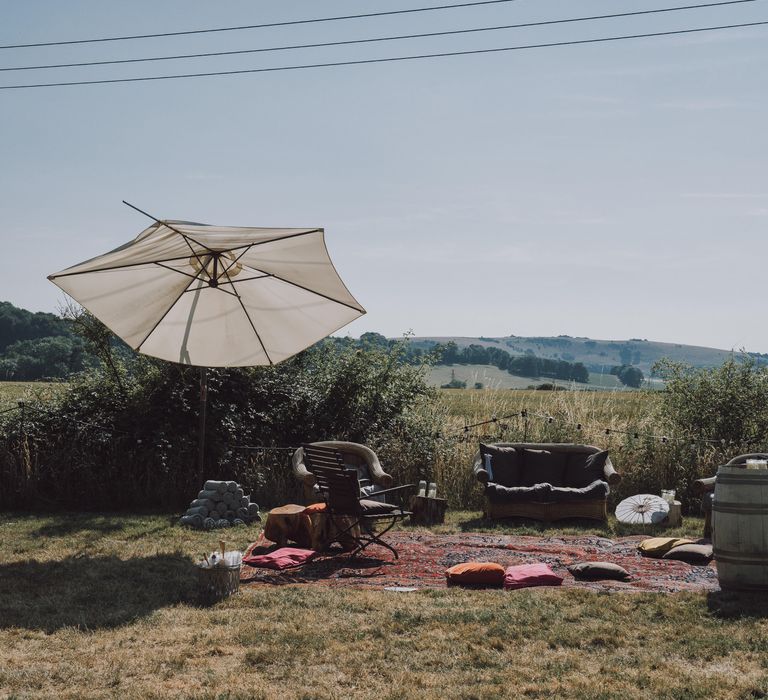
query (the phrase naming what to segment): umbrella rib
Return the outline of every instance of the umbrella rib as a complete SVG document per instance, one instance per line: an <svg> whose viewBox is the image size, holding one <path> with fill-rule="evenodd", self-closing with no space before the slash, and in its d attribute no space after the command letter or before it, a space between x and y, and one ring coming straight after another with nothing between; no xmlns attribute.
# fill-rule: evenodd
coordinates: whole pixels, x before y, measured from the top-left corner
<svg viewBox="0 0 768 700"><path fill-rule="evenodd" d="M253 277L248 278L236 279L232 279L227 275L228 279L227 283L232 285L239 284L243 282L251 281L261 279L267 277L271 277L270 273L266 273L261 275Z"/></svg>
<svg viewBox="0 0 768 700"><path fill-rule="evenodd" d="M274 274L270 273L267 275L276 279L306 291L356 311L360 311L360 308L339 300L332 297L289 280Z"/></svg>
<svg viewBox="0 0 768 700"><path fill-rule="evenodd" d="M182 260L188 260L188 256L183 256L179 257L174 257L158 261L152 260L121 265L111 266L72 272L68 272L56 273L48 277L49 281L60 277L65 277L104 271L110 271L135 267L145 265L157 264Z"/></svg>
<svg viewBox="0 0 768 700"><path fill-rule="evenodd" d="M203 280L197 275L193 275L183 271L177 269L159 262L155 262L154 264L170 271L176 272L180 274L190 278L194 280Z"/></svg>
<svg viewBox="0 0 768 700"><path fill-rule="evenodd" d="M259 342L266 357L270 365L274 365L274 363L270 357L268 352L244 304L241 297L237 292L227 271L225 269L224 273L226 276L233 289L233 293L236 297Z"/></svg>
<svg viewBox="0 0 768 700"><path fill-rule="evenodd" d="M149 337L164 319L189 288L189 285L177 296L141 341L134 349L138 352L143 344L146 342ZM197 278L200 282L205 283L201 278Z"/></svg>
<svg viewBox="0 0 768 700"><path fill-rule="evenodd" d="M215 289L229 295L234 296L238 296L234 292L228 291L221 288L221 286L213 288ZM181 293L184 294L194 291L197 291L197 289L188 288ZM210 285L205 284L204 286L210 288ZM200 279L199 277L194 279ZM200 280L203 281L205 280Z"/></svg>
<svg viewBox="0 0 768 700"><path fill-rule="evenodd" d="M265 274L257 277L247 278L240 280L232 280L227 273L226 275L229 283L233 286L237 283L262 279L270 277L299 288L316 295L354 310L359 311L360 309L354 306L312 289L306 287L279 276L273 273L265 273Z"/></svg>

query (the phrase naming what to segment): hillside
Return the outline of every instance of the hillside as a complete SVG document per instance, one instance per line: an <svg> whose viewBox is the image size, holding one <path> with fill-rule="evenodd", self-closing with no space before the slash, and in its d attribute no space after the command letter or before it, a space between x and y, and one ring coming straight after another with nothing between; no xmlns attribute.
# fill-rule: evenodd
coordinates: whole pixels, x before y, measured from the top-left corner
<svg viewBox="0 0 768 700"><path fill-rule="evenodd" d="M513 336L493 338L481 337L432 336L412 338L412 343L419 347L427 348L436 343L454 342L460 349L473 344L502 349L514 355L533 354L541 358L583 363L592 374L607 375L611 367L624 364L631 364L641 369L646 377L650 374L651 366L664 357L698 367L712 367L720 365L732 352L728 350L639 339L621 340L602 340L579 337L562 336L554 337L529 337ZM768 362L768 354L749 353L760 362Z"/></svg>
<svg viewBox="0 0 768 700"><path fill-rule="evenodd" d="M508 372L491 365L457 365L451 366L439 365L430 369L428 380L434 386L442 386L448 383L453 379L466 382L466 386L471 389L477 383L482 384L483 388L500 389L523 389L547 383L566 388L578 390L627 390L615 375L590 373L588 384L548 378L529 378L512 375Z"/></svg>

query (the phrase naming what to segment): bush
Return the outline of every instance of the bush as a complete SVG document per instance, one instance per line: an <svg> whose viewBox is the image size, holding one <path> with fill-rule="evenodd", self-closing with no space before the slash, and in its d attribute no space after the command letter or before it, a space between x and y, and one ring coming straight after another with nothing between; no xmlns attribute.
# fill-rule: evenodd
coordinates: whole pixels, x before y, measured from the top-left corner
<svg viewBox="0 0 768 700"><path fill-rule="evenodd" d="M653 369L667 381L661 408L662 415L669 423L671 431L680 436L697 440L710 440L724 445L746 449L751 445L759 444L764 445L768 429L768 368L756 366L752 358L746 356L738 360L733 357L719 367L710 369L696 369L682 364L665 361L658 363Z"/></svg>
<svg viewBox="0 0 768 700"><path fill-rule="evenodd" d="M6 414L0 428L7 448L0 453L0 505L7 507L63 506L87 510L147 507L178 507L192 498L201 485L197 462L199 427L199 376L197 370L137 355L126 363L114 359L103 369L80 374L55 400L29 402L22 414ZM433 462L440 415L423 407L435 394L426 383L424 369L403 362L404 347L357 349L326 342L274 367L208 370L208 396L206 430L206 478L233 478L243 481L258 502L271 504L295 499L296 484L289 472L290 449L252 453L241 446L294 447L305 441L340 439L369 444L398 479L428 476Z"/></svg>

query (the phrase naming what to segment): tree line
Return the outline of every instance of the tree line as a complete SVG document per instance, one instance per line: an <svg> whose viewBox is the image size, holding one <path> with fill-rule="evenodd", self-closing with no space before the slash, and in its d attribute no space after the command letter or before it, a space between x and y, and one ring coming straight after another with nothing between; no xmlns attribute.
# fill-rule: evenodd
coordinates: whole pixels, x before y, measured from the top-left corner
<svg viewBox="0 0 768 700"><path fill-rule="evenodd" d="M43 379L65 378L94 364L95 358L89 353L84 340L73 333L69 322L53 314L40 312L32 312L16 307L9 302L0 302L0 380L32 381Z"/></svg>

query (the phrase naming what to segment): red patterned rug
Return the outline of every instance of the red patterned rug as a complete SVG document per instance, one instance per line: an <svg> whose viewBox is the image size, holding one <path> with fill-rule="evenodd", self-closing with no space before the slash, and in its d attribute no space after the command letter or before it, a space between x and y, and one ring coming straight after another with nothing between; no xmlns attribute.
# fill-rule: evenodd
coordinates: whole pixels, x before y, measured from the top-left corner
<svg viewBox="0 0 768 700"><path fill-rule="evenodd" d="M243 566L240 582L260 585L308 584L335 588L376 589L395 587L411 587L421 589L446 588L445 570L455 564L471 561L491 561L506 566L525 563L544 562L565 579L562 586L605 591L643 591L666 592L719 590L715 565L697 566L678 561L642 557L635 548L646 536L624 537L613 540L597 536L532 537L477 534L443 535L421 532L389 532L385 539L398 550L399 559L395 560L386 549L373 545L358 558L350 559L348 555L323 556L297 569L279 572ZM584 561L609 561L624 567L631 575L630 581L576 581L565 567Z"/></svg>

